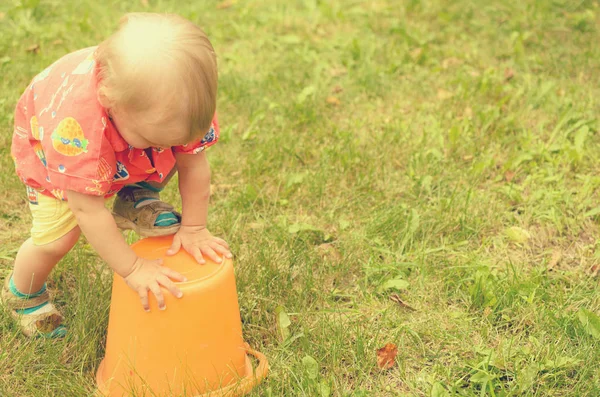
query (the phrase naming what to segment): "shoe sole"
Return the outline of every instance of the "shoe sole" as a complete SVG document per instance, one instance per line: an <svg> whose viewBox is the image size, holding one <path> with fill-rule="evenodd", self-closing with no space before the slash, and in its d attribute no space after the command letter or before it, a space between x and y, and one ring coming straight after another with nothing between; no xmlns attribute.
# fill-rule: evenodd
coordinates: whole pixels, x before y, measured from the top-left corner
<svg viewBox="0 0 600 397"><path fill-rule="evenodd" d="M176 233L180 229L181 223L167 227L159 227L147 228L141 227L130 220L124 217L113 212L113 216L118 227L123 230L133 230L139 235L143 237L157 237L161 236L172 235Z"/></svg>

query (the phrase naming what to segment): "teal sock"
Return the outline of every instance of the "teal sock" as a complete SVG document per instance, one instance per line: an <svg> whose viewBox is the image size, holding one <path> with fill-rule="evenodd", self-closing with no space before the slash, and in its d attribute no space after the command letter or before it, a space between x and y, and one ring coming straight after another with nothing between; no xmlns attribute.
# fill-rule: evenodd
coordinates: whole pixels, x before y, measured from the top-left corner
<svg viewBox="0 0 600 397"><path fill-rule="evenodd" d="M44 284L41 289L37 292L32 294L24 294L19 291L16 287L13 277L9 281L9 289L12 294L21 299L28 299L37 297L43 294L46 290L46 285ZM50 302L45 302L35 307L26 309L20 309L16 310L17 313L22 314L31 314L47 305Z"/></svg>
<svg viewBox="0 0 600 397"><path fill-rule="evenodd" d="M179 220L175 214L171 212L165 212L158 215L154 223L154 226L165 227L171 226L179 223ZM149 190L157 193L161 192L164 188L157 188L151 185L146 182L142 181L131 186L133 186ZM137 209L143 202L155 200L154 198L145 197L137 201L134 205Z"/></svg>
<svg viewBox="0 0 600 397"><path fill-rule="evenodd" d="M172 212L164 212L159 214L155 220L154 226L158 226L162 227L169 226L179 223L178 217ZM153 202L158 200L154 198L145 197L140 199L134 203L134 208L138 208L144 203Z"/></svg>
<svg viewBox="0 0 600 397"><path fill-rule="evenodd" d="M46 284L43 285L41 289L37 292L32 294L24 294L18 290L14 282L13 276L9 281L9 291L14 295L19 298L24 300L33 298L37 297L46 292ZM67 330L65 326L61 325L49 333L45 334L39 334L43 337L48 338L60 338L66 336ZM25 309L19 309L15 310L16 313L21 314L31 314L47 306L51 302L47 301L37 306L31 308Z"/></svg>
<svg viewBox="0 0 600 397"><path fill-rule="evenodd" d="M12 276L9 282L9 289L13 295L17 296L19 298L28 299L37 297L43 294L46 290L46 284L43 285L41 289L37 292L32 294L24 294L19 291L18 290L14 282L14 278Z"/></svg>
<svg viewBox="0 0 600 397"><path fill-rule="evenodd" d="M158 215L155 221L154 225L163 227L167 226L171 226L176 224L179 223L179 219L171 212L166 212Z"/></svg>

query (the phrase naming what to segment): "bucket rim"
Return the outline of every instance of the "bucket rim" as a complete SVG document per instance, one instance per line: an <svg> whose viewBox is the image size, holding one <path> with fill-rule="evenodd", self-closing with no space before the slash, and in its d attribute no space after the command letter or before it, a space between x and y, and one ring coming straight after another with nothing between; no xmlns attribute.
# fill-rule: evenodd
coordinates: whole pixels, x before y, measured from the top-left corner
<svg viewBox="0 0 600 397"><path fill-rule="evenodd" d="M269 371L269 365L268 360L265 355L254 349L247 343L245 343L246 357L246 373L244 377L233 383L224 387L201 394L195 395L189 397L240 397L246 395L266 377ZM96 373L96 379L97 389L94 397L107 397L109 392L108 387L109 379L103 379L104 365L105 361L103 358ZM254 357L259 363L255 370L250 360L248 354Z"/></svg>

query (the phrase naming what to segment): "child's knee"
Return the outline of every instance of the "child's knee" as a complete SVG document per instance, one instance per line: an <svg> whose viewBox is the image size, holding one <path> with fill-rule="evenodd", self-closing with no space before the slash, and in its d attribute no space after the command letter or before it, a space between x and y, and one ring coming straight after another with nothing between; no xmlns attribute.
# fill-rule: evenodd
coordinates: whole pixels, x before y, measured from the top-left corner
<svg viewBox="0 0 600 397"><path fill-rule="evenodd" d="M70 231L66 234L60 238L48 244L41 246L46 252L46 254L51 255L55 257L61 258L65 255L71 250L78 240L80 236L81 232L79 227L75 227Z"/></svg>

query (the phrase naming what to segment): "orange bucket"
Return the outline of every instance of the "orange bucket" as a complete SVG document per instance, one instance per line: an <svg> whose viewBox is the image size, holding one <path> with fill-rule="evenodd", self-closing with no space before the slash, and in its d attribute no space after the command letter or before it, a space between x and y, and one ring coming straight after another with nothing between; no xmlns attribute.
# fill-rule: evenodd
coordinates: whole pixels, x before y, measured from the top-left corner
<svg viewBox="0 0 600 397"><path fill-rule="evenodd" d="M184 250L173 256L165 256L172 242L172 236L143 239L131 246L138 256L148 259L164 259L164 265L182 273L189 281L177 284L185 296L178 300L163 288L167 310L159 311L156 299L150 294L150 314L143 310L137 293L130 289L121 277L114 275L105 357L97 372L97 383L100 395L108 397L141 396L233 397L245 395L267 375L268 365L265 356L251 349L243 340L241 322L232 260L226 259L220 265L207 259L206 264L200 265ZM247 354L254 356L260 362L255 370Z"/></svg>

